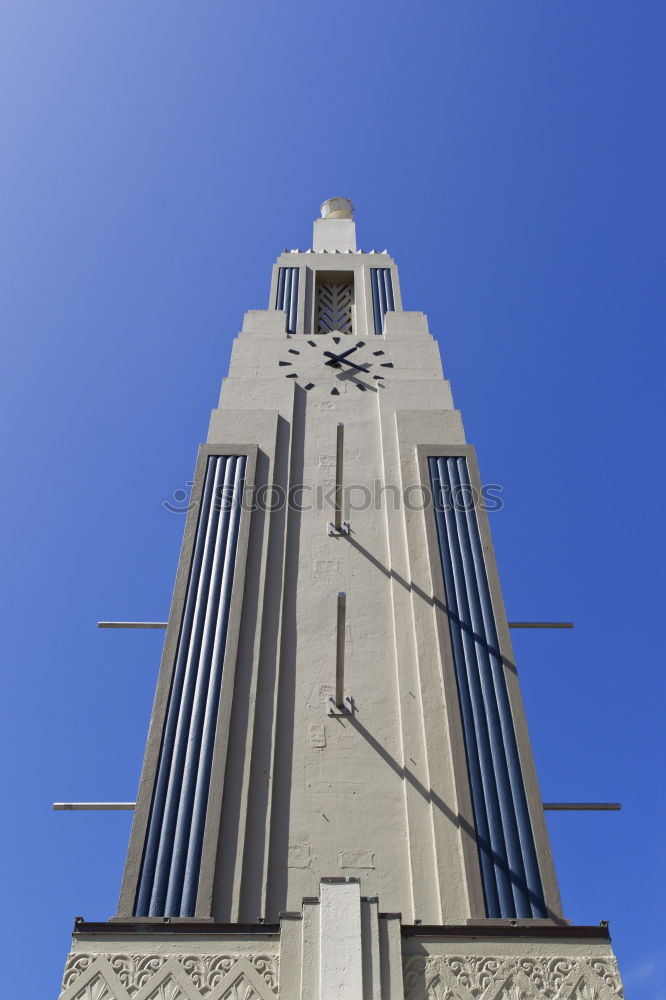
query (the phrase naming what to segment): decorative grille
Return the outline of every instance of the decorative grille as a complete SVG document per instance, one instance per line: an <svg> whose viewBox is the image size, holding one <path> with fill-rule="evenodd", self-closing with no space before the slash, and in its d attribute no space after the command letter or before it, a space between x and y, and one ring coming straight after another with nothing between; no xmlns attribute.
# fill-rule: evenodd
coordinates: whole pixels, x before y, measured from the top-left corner
<svg viewBox="0 0 666 1000"><path fill-rule="evenodd" d="M322 282L317 284L317 333L326 333L335 331L347 334L352 334L353 281L338 282Z"/></svg>

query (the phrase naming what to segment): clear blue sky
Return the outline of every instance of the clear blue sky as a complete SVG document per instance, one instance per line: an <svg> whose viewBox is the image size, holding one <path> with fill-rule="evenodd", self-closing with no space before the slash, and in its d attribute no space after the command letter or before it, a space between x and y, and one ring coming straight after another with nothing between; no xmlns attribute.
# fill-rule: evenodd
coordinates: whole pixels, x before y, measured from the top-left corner
<svg viewBox="0 0 666 1000"><path fill-rule="evenodd" d="M491 520L510 618L574 620L574 632L513 633L545 800L621 800L622 814L550 814L549 823L566 912L577 923L609 919L630 1000L663 1000L664 778L663 526L665 80L666 6L653 0L632 4L615 0L360 2L189 0L6 0L0 11L0 314L2 322L3 620L3 919L7 921L4 994L37 1000L57 994L74 915L104 920L114 913L131 814L52 814L52 800L135 798L163 633L99 632L96 619L162 619L167 613L184 521L161 506L189 478L244 310L266 307L271 264L282 247L307 247L320 201L342 193L356 202L360 247L389 249L399 263L405 308L427 311L486 482L503 483L506 507Z"/></svg>

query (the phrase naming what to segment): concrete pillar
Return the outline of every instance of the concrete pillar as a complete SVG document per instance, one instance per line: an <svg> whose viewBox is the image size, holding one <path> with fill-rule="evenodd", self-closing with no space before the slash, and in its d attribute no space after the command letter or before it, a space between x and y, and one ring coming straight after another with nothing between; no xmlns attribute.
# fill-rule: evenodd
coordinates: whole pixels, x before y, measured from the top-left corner
<svg viewBox="0 0 666 1000"><path fill-rule="evenodd" d="M330 879L321 881L320 930L320 1000L363 1000L363 970L360 887L358 879Z"/></svg>

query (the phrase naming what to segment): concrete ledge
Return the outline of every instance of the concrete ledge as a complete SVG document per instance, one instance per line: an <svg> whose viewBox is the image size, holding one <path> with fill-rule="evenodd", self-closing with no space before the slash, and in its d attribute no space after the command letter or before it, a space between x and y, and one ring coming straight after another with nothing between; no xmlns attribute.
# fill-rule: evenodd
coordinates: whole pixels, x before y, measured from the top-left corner
<svg viewBox="0 0 666 1000"><path fill-rule="evenodd" d="M464 925L402 925L401 932L403 937L431 938L465 938L472 940L479 938L514 938L551 939L556 940L597 939L603 941L610 941L610 935L608 927L604 925L596 926L584 925L578 926L538 923L533 925L525 923L513 925L509 923L505 924L480 923Z"/></svg>
<svg viewBox="0 0 666 1000"><path fill-rule="evenodd" d="M386 312L384 319L384 334L389 336L393 334L406 333L429 333L428 320L426 314L422 312L412 311L396 311Z"/></svg>
<svg viewBox="0 0 666 1000"><path fill-rule="evenodd" d="M280 932L279 924L250 924L244 923L232 924L226 923L204 922L194 919L178 918L156 921L152 917L130 921L88 922L76 919L73 934L78 935L88 934L117 936L122 935L185 935L208 936L212 935L231 936L278 936Z"/></svg>
<svg viewBox="0 0 666 1000"><path fill-rule="evenodd" d="M460 925L401 925L402 937L474 938L481 937L520 938L588 939L611 940L608 926L583 925L575 926L542 923L500 924L480 922L476 924ZM130 921L91 922L76 920L74 928L74 934L102 934L117 935L158 934L167 936L171 934L220 935L254 935L277 936L280 932L279 924L220 923L174 918L163 921L146 918ZM301 913L283 913L282 918L301 919ZM382 918L399 918L399 914L382 914ZM328 884L340 884L339 880L329 879ZM316 897L312 901L320 902Z"/></svg>
<svg viewBox="0 0 666 1000"><path fill-rule="evenodd" d="M282 310L250 310L244 314L242 333L286 333L287 314Z"/></svg>

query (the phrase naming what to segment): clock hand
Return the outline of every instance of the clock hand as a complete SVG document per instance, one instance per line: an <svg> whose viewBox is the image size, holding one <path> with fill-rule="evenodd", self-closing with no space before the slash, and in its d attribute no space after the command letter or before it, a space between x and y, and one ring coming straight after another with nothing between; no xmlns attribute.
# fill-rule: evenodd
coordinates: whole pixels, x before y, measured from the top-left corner
<svg viewBox="0 0 666 1000"><path fill-rule="evenodd" d="M339 360L345 364L358 371L368 373L367 362L365 366L360 366L351 361L341 357Z"/></svg>
<svg viewBox="0 0 666 1000"><path fill-rule="evenodd" d="M348 355L357 350L360 345L356 345L342 353L337 355L329 351L323 352L325 356L332 360L326 362L327 365L333 365L341 360L344 360Z"/></svg>
<svg viewBox="0 0 666 1000"><path fill-rule="evenodd" d="M338 359L344 359L350 354L358 349L358 348L363 345L359 344L354 346L342 353L338 355Z"/></svg>

